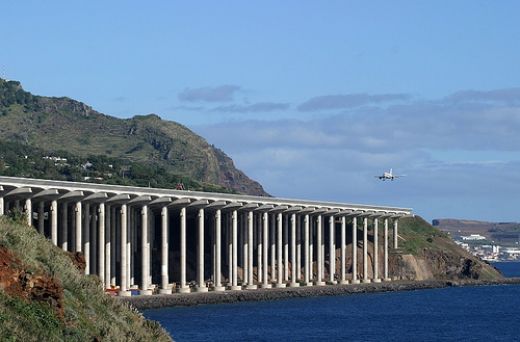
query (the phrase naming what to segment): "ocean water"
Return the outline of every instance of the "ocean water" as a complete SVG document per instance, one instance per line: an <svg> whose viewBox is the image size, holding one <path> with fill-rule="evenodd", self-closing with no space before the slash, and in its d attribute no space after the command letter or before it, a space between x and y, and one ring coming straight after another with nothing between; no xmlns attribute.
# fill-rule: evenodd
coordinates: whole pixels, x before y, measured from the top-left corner
<svg viewBox="0 0 520 342"><path fill-rule="evenodd" d="M450 288L388 293L359 294L345 296L292 299L268 302L255 302L148 310L143 313L147 318L159 321L176 341L305 341L328 340L361 341L520 341L520 285L503 285L456 288ZM494 265L510 276L520 276L520 263L501 263Z"/></svg>
<svg viewBox="0 0 520 342"><path fill-rule="evenodd" d="M520 277L520 262L495 262L491 264L498 269L507 277Z"/></svg>

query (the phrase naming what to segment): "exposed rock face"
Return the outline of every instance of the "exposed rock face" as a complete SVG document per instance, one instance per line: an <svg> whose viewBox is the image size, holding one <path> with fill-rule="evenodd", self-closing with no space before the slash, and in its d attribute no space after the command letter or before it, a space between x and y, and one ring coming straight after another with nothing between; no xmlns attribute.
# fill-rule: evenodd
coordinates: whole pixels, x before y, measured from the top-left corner
<svg viewBox="0 0 520 342"><path fill-rule="evenodd" d="M485 273L494 273L497 278L501 277L498 271L481 261L479 261L474 258L453 256L442 253L432 253L426 252L427 256L418 257L410 254L400 255L393 255L390 262L390 271L397 279L420 280L443 279L457 280L464 279L473 279L477 280L482 278L490 279Z"/></svg>
<svg viewBox="0 0 520 342"><path fill-rule="evenodd" d="M48 303L55 310L58 317L63 318L64 313L63 302L63 288L60 283L56 278L48 276L44 274L34 274L28 271L21 261L17 258L8 250L0 246L0 290L3 290L7 295L25 299L29 301L44 302Z"/></svg>
<svg viewBox="0 0 520 342"><path fill-rule="evenodd" d="M83 273L85 271L86 267L86 261L83 253L79 252L73 252L75 253L69 252L67 252L67 253L78 270Z"/></svg>

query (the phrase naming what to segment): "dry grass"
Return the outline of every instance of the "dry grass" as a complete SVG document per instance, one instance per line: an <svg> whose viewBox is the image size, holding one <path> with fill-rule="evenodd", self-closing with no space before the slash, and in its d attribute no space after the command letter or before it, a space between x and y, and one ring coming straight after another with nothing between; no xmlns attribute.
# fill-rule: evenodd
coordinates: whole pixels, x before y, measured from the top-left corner
<svg viewBox="0 0 520 342"><path fill-rule="evenodd" d="M0 341L63 341L90 341L94 340L119 341L170 341L171 339L158 323L145 320L140 313L104 294L101 284L96 277L83 275L75 267L66 253L55 247L32 228L0 216L0 244L13 252L26 265L27 270L57 277L63 285L65 314L62 321L47 303L38 303L10 297L0 290Z"/></svg>

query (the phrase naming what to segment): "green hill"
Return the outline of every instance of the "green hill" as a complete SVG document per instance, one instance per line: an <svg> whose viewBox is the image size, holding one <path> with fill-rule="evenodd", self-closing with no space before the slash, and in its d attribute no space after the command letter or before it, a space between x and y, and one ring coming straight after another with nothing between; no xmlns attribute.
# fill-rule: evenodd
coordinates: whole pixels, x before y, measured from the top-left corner
<svg viewBox="0 0 520 342"><path fill-rule="evenodd" d="M417 215L412 218L404 218L399 221L399 249L397 253L392 253L390 265L392 274L398 274L400 278L421 280L430 279L467 279L490 280L499 280L503 278L500 272L488 263L474 256L459 246L445 233L434 227Z"/></svg>
<svg viewBox="0 0 520 342"><path fill-rule="evenodd" d="M125 160L143 165L162 168L165 172L182 176L197 182L216 185L234 192L256 195L268 195L260 184L250 179L241 171L236 169L231 159L222 151L207 143L204 139L178 123L163 120L157 115L136 116L130 119L120 119L100 113L83 103L64 97L48 97L36 96L24 90L19 82L0 79L0 140L17 143L36 148L46 153L55 155L59 152L65 150L72 155L80 157L96 156Z"/></svg>
<svg viewBox="0 0 520 342"><path fill-rule="evenodd" d="M170 341L171 339L158 323L145 320L137 311L104 294L101 284L96 276L84 276L74 264L72 255L54 246L32 228L4 217L0 217L0 341L7 341L128 341Z"/></svg>

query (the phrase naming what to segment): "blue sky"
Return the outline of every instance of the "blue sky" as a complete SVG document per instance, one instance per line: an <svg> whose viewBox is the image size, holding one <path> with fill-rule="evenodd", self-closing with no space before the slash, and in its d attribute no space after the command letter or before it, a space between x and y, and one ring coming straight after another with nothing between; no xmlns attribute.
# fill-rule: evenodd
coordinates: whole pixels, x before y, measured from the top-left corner
<svg viewBox="0 0 520 342"><path fill-rule="evenodd" d="M19 80L30 91L39 95L68 96L82 101L107 114L125 118L138 114L156 113L165 118L183 123L229 154L241 170L262 183L268 192L277 196L392 205L411 207L425 218L455 217L519 222L520 164L520 25L517 20L520 4L516 1L189 1L81 1L28 1L3 1L0 5L0 77ZM390 168L407 176L395 182L379 182L373 177Z"/></svg>

